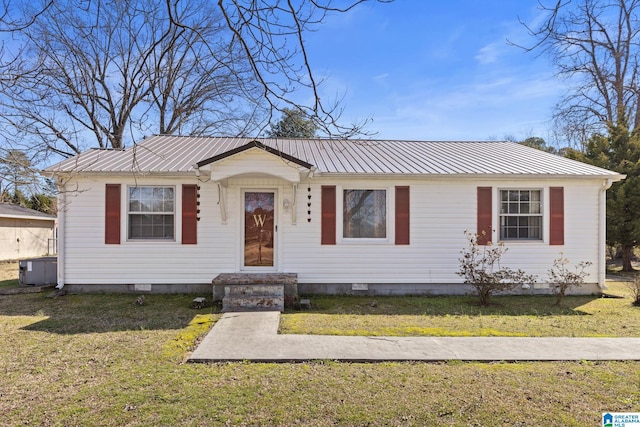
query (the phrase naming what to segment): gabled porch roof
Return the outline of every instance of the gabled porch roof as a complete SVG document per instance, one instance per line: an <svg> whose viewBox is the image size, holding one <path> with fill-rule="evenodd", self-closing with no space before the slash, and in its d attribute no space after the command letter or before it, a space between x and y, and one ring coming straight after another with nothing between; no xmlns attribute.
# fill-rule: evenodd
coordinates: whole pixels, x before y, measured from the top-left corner
<svg viewBox="0 0 640 427"><path fill-rule="evenodd" d="M313 165L309 163L283 152L275 148L267 146L256 140L252 140L246 144L204 160L197 162L199 168L241 153L254 148L260 149L266 151L266 152L282 158L288 161L307 169L312 169Z"/></svg>

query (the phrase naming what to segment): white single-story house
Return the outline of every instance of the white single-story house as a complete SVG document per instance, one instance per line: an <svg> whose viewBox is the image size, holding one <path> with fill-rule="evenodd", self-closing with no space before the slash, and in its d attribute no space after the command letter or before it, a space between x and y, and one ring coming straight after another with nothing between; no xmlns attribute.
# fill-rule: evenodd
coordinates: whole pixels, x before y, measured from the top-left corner
<svg viewBox="0 0 640 427"><path fill-rule="evenodd" d="M612 183L623 179L624 175L509 142L450 142L375 140L265 139L215 137L153 136L125 150L91 150L47 168L46 173L56 178L59 188L58 286L80 291L169 292L210 289L212 280L222 273L295 273L300 293L429 294L461 294L471 290L459 275L461 251L469 245L464 231L485 232L490 242L502 242L509 248L501 263L539 276L539 282L523 293L548 292L547 272L561 253L573 262L590 261L586 283L578 292L593 293L605 287L605 193Z"/></svg>
<svg viewBox="0 0 640 427"><path fill-rule="evenodd" d="M57 217L24 207L7 203L0 203L0 261L11 260L55 254L56 221Z"/></svg>

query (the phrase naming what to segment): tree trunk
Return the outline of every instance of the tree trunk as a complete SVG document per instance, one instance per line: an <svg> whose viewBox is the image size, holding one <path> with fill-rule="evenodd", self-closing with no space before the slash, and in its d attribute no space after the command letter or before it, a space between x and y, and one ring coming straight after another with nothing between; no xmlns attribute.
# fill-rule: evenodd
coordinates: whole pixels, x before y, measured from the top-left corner
<svg viewBox="0 0 640 427"><path fill-rule="evenodd" d="M622 271L627 272L631 272L635 271L632 265L632 259L634 255L634 246L622 245Z"/></svg>

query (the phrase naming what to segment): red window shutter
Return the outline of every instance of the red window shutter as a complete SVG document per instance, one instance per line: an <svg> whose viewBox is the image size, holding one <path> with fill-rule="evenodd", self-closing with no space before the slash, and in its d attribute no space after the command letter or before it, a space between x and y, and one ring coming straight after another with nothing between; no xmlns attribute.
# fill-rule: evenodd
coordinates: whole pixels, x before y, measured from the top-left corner
<svg viewBox="0 0 640 427"><path fill-rule="evenodd" d="M395 186L395 245L410 245L410 197L409 186Z"/></svg>
<svg viewBox="0 0 640 427"><path fill-rule="evenodd" d="M563 187L550 187L550 245L564 245L564 194Z"/></svg>
<svg viewBox="0 0 640 427"><path fill-rule="evenodd" d="M492 240L492 187L477 187L477 230L478 238L477 243L480 245L485 245Z"/></svg>
<svg viewBox="0 0 640 427"><path fill-rule="evenodd" d="M106 184L105 195L105 244L120 244L120 237L121 233L120 229L121 223L121 184Z"/></svg>
<svg viewBox="0 0 640 427"><path fill-rule="evenodd" d="M182 244L197 244L197 211L198 207L197 194L197 186L189 184L182 185Z"/></svg>
<svg viewBox="0 0 640 427"><path fill-rule="evenodd" d="M336 186L321 186L321 244L326 245L336 245Z"/></svg>

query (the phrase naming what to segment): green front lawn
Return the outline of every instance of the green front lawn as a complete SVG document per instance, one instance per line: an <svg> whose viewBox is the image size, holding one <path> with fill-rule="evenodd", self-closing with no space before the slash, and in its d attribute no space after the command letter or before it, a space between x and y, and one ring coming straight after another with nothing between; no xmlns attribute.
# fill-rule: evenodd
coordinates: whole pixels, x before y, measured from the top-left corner
<svg viewBox="0 0 640 427"><path fill-rule="evenodd" d="M50 300L42 294L0 296L0 425L85 426L166 426L269 425L421 426L426 425L468 426L528 426L553 425L574 426L599 425L602 411L640 411L640 362L496 363L395 363L363 364L322 361L294 364L233 363L211 364L183 364L188 348L221 316L215 309L190 309L192 295L148 295L144 306L135 305L136 295L70 295ZM410 316L420 320L416 300L401 298L395 300L377 299L377 307L370 307L370 299L328 298L323 312L300 314L329 316L343 332L347 325L378 319ZM490 327L504 331L517 314L498 315L514 304L511 300L490 308L497 323ZM473 310L487 310L452 298L459 314L449 313L450 318L474 317ZM584 312L591 303L622 305L626 300L592 300L566 306ZM571 323L599 314L554 314L547 315ZM614 315L615 331L638 321ZM529 317L533 306L521 310ZM347 311L349 316L328 313ZM299 314L286 314L284 318L294 318ZM375 309L382 314L366 312Z"/></svg>
<svg viewBox="0 0 640 427"><path fill-rule="evenodd" d="M566 296L561 306L555 306L555 296L505 296L493 298L494 304L488 307L479 306L475 296L420 297L351 297L311 296L312 309L308 311L287 313L281 319L280 333L329 335L418 336L535 336L606 337L640 337L640 307L633 306L630 294L624 283L614 282L608 284L607 294L621 298L604 298L593 296Z"/></svg>

